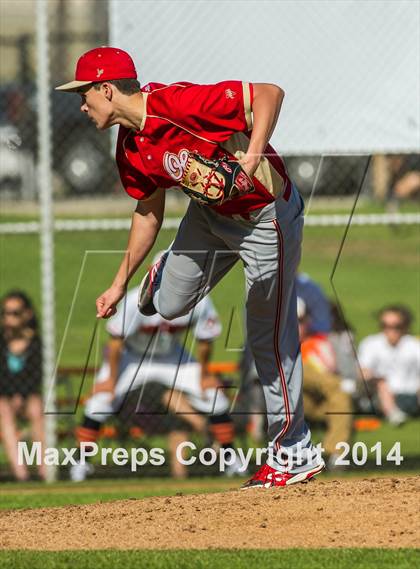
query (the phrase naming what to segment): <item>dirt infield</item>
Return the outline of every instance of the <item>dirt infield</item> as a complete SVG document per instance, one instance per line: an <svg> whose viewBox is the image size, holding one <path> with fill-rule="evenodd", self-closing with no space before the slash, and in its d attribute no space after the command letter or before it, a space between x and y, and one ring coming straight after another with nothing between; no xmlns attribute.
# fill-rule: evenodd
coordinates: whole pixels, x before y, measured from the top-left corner
<svg viewBox="0 0 420 569"><path fill-rule="evenodd" d="M333 547L420 547L419 505L420 501L420 477L319 481L284 489L233 491L213 494L185 495L116 501L83 506L6 511L0 512L0 548L50 550L77 549L162 549Z"/></svg>

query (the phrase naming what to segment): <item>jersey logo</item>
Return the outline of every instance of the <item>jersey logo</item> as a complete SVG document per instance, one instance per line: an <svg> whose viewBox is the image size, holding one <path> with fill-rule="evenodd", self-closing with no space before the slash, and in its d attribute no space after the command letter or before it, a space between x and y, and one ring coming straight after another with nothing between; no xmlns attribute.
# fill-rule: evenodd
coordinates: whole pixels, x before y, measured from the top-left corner
<svg viewBox="0 0 420 569"><path fill-rule="evenodd" d="M166 171L174 180L179 181L182 179L189 153L187 149L183 149L179 151L178 155L169 152L165 152L163 158L163 166Z"/></svg>
<svg viewBox="0 0 420 569"><path fill-rule="evenodd" d="M100 77L104 72L104 70L102 69L97 68L97 73L96 77L99 78L100 78Z"/></svg>
<svg viewBox="0 0 420 569"><path fill-rule="evenodd" d="M236 92L230 89L226 89L225 92L226 98L229 99L234 99L236 95Z"/></svg>

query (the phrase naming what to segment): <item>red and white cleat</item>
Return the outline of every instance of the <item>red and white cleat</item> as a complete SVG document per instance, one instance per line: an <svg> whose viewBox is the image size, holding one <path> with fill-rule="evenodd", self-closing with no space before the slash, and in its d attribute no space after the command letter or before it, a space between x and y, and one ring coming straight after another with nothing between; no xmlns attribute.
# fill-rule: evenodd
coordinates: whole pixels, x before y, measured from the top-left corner
<svg viewBox="0 0 420 569"><path fill-rule="evenodd" d="M253 477L244 484L240 489L261 488L268 488L280 486L285 486L301 482L307 482L326 468L323 460L320 464L311 469L304 472L294 474L286 472L281 472L273 468L267 464L265 464L255 473Z"/></svg>

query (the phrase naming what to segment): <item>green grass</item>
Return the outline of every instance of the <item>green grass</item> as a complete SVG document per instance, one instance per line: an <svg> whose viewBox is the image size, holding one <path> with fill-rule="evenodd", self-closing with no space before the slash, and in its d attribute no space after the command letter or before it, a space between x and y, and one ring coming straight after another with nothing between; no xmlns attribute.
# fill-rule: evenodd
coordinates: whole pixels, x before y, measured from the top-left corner
<svg viewBox="0 0 420 569"><path fill-rule="evenodd" d="M419 273L417 269L419 258L419 232L416 226L389 227L383 226L350 228L335 274L333 283L348 319L353 325L359 339L376 331L375 313L384 303L399 302L408 305L419 316ZM110 283L125 246L127 235L125 231L101 232L58 233L55 240L56 306L57 347L61 346L65 327L69 319L71 305L79 278L79 287L60 359L60 365L83 365L95 322L95 299ZM33 298L36 306L40 306L40 263L38 238L30 235L6 236L0 237L0 294L14 287L24 288ZM242 268L239 262L215 289L212 296L221 315L225 331L216 343L214 357L218 360L238 360L243 339L244 281ZM327 294L334 299L334 292L330 280L345 228L309 228L305 230L303 255L301 268L323 285ZM166 247L174 237L174 231L161 231L154 251ZM98 343L105 341L106 335L101 322L98 337ZM140 280L141 273L133 281L133 285Z"/></svg>
<svg viewBox="0 0 420 569"><path fill-rule="evenodd" d="M218 492L237 488L241 482L224 478L209 478L201 477L183 481L164 478L154 478L101 480L93 479L83 483L59 482L47 485L40 483L10 483L2 484L0 492L0 509L12 509L50 507L87 504L103 501L108 501L134 498L139 499L155 496L171 496L179 493L190 494Z"/></svg>
<svg viewBox="0 0 420 569"><path fill-rule="evenodd" d="M194 551L190 550L150 551L74 551L52 552L0 551L0 567L12 567L16 569L73 569L77 568L90 569L112 569L122 567L156 569L220 569L224 568L235 569L253 567L269 567L277 569L288 569L292 567L299 569L371 569L375 568L386 569L407 569L415 566L420 562L418 550L353 549L322 549L248 550L210 550Z"/></svg>
<svg viewBox="0 0 420 569"><path fill-rule="evenodd" d="M354 226L349 230L334 277L333 282L346 316L355 329L357 340L377 331L375 313L385 303L405 303L415 312L419 323L419 228L414 226L366 226L362 227ZM95 299L110 282L120 259L126 243L127 235L126 231L57 233L55 241L56 305L57 348L62 348L59 364L84 366L95 321ZM38 237L27 235L0 235L0 295L10 288L21 287L33 297L36 306L40 306L40 262ZM215 342L214 360L239 360L243 341L244 281L242 268L239 262L215 289L212 296L221 316L224 329L222 336ZM330 227L306 227L301 268L308 273L323 286L329 297L335 297L330 279L344 233L344 228ZM419 439L409 425L397 430L385 425L378 432L358 434L354 440L363 440L372 445L379 440L384 440L384 450L390 448L397 437L402 443L402 455L419 456ZM102 321L97 332L97 340L89 365L99 365L101 357L101 348L107 338ZM162 231L153 251L166 247L174 237L174 231ZM68 335L64 338L64 328L69 323ZM74 296L74 309L69 319L70 310ZM80 377L76 377L74 386L79 387ZM76 297L75 290L79 280L79 288ZM139 282L140 274L133 283Z"/></svg>
<svg viewBox="0 0 420 569"><path fill-rule="evenodd" d="M384 421L380 428L376 431L354 433L353 440L362 441L370 448L380 440L382 443L384 457L391 448L397 441L401 441L401 455L407 458L415 456L420 457L420 419L409 421L397 428ZM404 469L404 460L400 468Z"/></svg>
<svg viewBox="0 0 420 569"><path fill-rule="evenodd" d="M348 214L354 204L354 196L329 197L325 196L313 199L310 205L310 215L331 214ZM95 198L87 199L88 204L87 211L80 211L80 207L74 207L77 197L66 202L57 200L54 205L58 205L58 211L55 215L56 219L94 219L99 217L95 210ZM37 205L33 206L32 210L26 205L26 211L17 212L16 204L12 202L10 207L6 201L1 204L0 217L0 223L29 222L39 220ZM372 200L364 196L360 196L357 205L357 214L389 213L389 204L376 200ZM115 198L117 205L115 211L109 211L109 207L105 206L105 212L102 217L111 219L124 217L132 208L135 201L124 203L119 196ZM398 204L398 213L419 213L419 204L414 200L408 200ZM177 217L185 211L187 203L180 203L178 207L172 203L170 208L166 208L165 217ZM304 196L307 204L310 196ZM112 197L112 196L107 196L107 204ZM99 204L101 198L96 198Z"/></svg>
<svg viewBox="0 0 420 569"><path fill-rule="evenodd" d="M409 467L410 464L420 470L420 419L413 419L397 428L384 421L381 424L379 429L372 431L364 431L354 432L350 444L354 445L357 441L365 443L369 451L376 443L380 442L382 446L382 466L375 466L375 452L368 452L368 462L366 465L359 467L352 465L352 473L360 471L362 472L372 469L378 476L384 475L386 470L392 470L394 474L398 474L399 471ZM402 459L400 466L396 466L392 460L387 461L386 458L389 452L396 442L401 442L400 448ZM317 443L322 440L323 432L315 428L312 432L314 442ZM346 458L351 459L351 452ZM417 465L413 464L416 459Z"/></svg>
<svg viewBox="0 0 420 569"><path fill-rule="evenodd" d="M382 226L368 227L350 227L331 283L331 278L343 235L343 228L307 228L305 232L302 266L313 278L323 286L329 297L334 298L334 287L345 314L355 329L359 339L370 333L377 332L376 311L384 305L391 303L403 303L412 309L418 318L419 314L419 295L420 273L418 269L420 259L419 254L419 229L415 226L407 226L395 228Z"/></svg>

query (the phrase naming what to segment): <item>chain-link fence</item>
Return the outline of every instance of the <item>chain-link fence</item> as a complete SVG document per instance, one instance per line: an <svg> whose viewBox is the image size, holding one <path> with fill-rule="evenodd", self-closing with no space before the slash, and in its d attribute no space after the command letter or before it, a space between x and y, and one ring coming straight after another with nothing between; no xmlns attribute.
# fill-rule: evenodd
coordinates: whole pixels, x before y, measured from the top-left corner
<svg viewBox="0 0 420 569"><path fill-rule="evenodd" d="M49 15L51 163L54 212L55 308L57 357L56 398L58 413L55 432L62 445L74 446L76 427L100 433L109 446L171 444L170 433L194 431L198 446L210 441L222 445L223 434L235 432L238 440L250 445L261 439L264 420L249 403L261 397L253 392L248 401L241 400L239 367L244 341L243 306L246 298L241 274L237 271L228 276L223 290L216 290L213 298L221 316L223 333L215 342L212 368L233 412L231 426L216 421L207 426L182 422L176 412L162 431L159 417L168 410L164 391L158 387L146 394L140 413L132 413L133 399L137 405L140 392L131 394L121 421L114 416L99 425L85 420L84 411L110 339L102 323L95 329L94 300L111 279L124 250L134 202L124 194L113 157L114 132L98 132L80 111L80 97L55 92L52 87L72 78L78 55L98 45L115 43L133 53L142 82L184 80L211 82L243 74L240 78L283 83L271 71L268 56L246 65L242 31L249 29L241 19L238 24L241 37L230 34L222 55L213 47L220 44L220 36L205 36L212 44L198 52L190 49L198 34L181 33L174 19L187 25L194 16L204 25L206 10L229 11L243 3L199 3L200 15L191 3L91 1L87 3L59 0L48 2ZM373 311L393 300L406 302L414 312L419 311L415 293L414 247L419 216L415 201L420 189L420 167L417 154L402 147L404 135L412 145L412 129L419 126L410 110L394 118L401 127L402 135L393 121L385 130L387 144L381 143L377 112L357 102L360 145L344 154L342 142L325 147L325 130L333 114L340 125L341 117L315 104L307 71L311 42L296 32L306 56L289 47L291 63L281 68L286 82L287 98L277 131L291 132L293 124L298 134L288 147L286 135L276 137L277 148L285 147L288 172L305 198L308 213L303 265L335 300L337 288L344 311L356 325L355 342L377 329ZM42 315L41 275L46 269L40 258L40 245L34 237L39 233L39 156L35 2L25 2L26 8L5 1L2 8L3 24L0 37L0 194L2 215L0 233L2 245L1 296L15 288L28 292L34 303L34 312ZM3 334L2 366L9 371L0 378L5 386L21 384L16 374L27 373L30 383L38 384L40 361L33 365L28 344L9 349ZM152 254L170 245L187 203L184 194L174 189L168 202L168 217ZM16 430L3 426L3 445L0 460L5 465L6 438L11 446L18 436L31 435L26 422L29 398L16 391L20 404L2 412L16 415ZM353 44L340 42L341 55L327 57L333 78L345 74ZM304 77L302 91L294 104L292 78L300 68ZM275 28L280 17L280 3L265 2ZM242 55L239 67L226 66L226 49ZM271 28L262 41L272 41L277 54L286 52ZM316 101L320 102L333 83L324 79L328 89L316 82ZM308 14L325 23L321 6L313 7ZM33 416L36 425L43 421L35 396ZM373 145L368 134L371 117L378 143ZM21 307L11 307L9 318L20 318ZM390 22L386 20L378 37L383 39ZM369 19L363 42L373 34ZM318 121L305 122L308 108ZM359 73L358 94L367 79ZM343 24L343 13L334 8L338 23ZM332 277L339 260L341 271L334 282ZM243 15L258 9L251 1ZM300 136L303 150L296 152L296 139ZM402 51L409 33L397 43ZM395 146L390 143L389 131L395 132ZM412 41L404 56L412 57ZM408 89L407 106L413 97L412 89ZM375 267L371 286L367 275ZM334 49L323 40L323 49ZM370 93L376 92L370 77ZM342 101L334 90L335 103ZM40 395L38 386L31 394Z"/></svg>
<svg viewBox="0 0 420 569"><path fill-rule="evenodd" d="M149 52L158 31L155 11L165 7L169 12L164 35L168 44L172 42L171 24L187 26L192 17L187 4L178 1L177 7L163 2L153 7L150 2L111 3L110 13L115 15L109 22L107 2L91 2L83 10L84 22L81 27L74 14L79 4L69 1L49 2L50 43L52 87L72 76L77 57L89 48L108 43L110 34L114 42L131 50L138 66L141 81L156 80L178 80L183 67L180 63L188 46L181 44L171 51L171 62L163 63L163 58L156 59L156 52ZM31 23L27 23L25 33L11 33L4 25L0 39L2 63L0 95L1 163L0 193L3 200L36 200L37 121L35 69L35 32ZM55 200L86 197L123 197L113 158L113 145L111 133L99 133L80 112L78 95L64 95L51 89L52 168ZM289 88L291 64L282 66L272 76L271 81L285 82L287 97L276 139L278 147L287 149L286 160L291 177L306 196L315 190L317 196L351 196L357 192L365 158L355 155L310 154L294 155L286 135L295 100L293 83ZM395 195L395 182L400 172L417 171L416 155L402 155L396 159L378 159L378 167L369 172L365 190L367 194L387 198ZM354 37L345 37L346 42L358 38L367 47L377 45L371 61L378 57L378 41L395 29L387 16L377 34L377 38L354 31ZM314 106L314 87L319 92L318 75L311 72L305 79L305 92L308 96L305 113ZM267 74L278 59L274 58L274 63L259 65L254 61L251 74L250 64L239 63L239 71L250 77ZM324 133L310 135L300 126L293 138L305 140L312 135L312 145L324 146ZM400 51L415 67L416 57L411 57L408 40L395 32ZM220 66L213 60L214 73L212 77L202 77L202 66L194 62L197 71L195 81L219 80ZM397 195L413 195L419 183L412 176L403 189L397 188ZM338 57L331 61L334 78L346 67L346 57ZM391 66L389 62L378 71L379 78L367 81L369 70L364 73L370 92ZM408 123L407 138L418 126L416 117L407 110L407 118L400 118ZM271 12L283 16L284 7L269 1L266 5L267 18ZM328 10L309 7L313 17L335 17ZM340 86L329 87L329 104L338 99ZM349 9L344 1L342 12L335 15L341 27ZM356 147L364 151L371 152L365 137L360 136ZM309 115L331 117L331 112L323 113L319 109L315 112L310 111ZM344 122L341 131L345 138L353 135ZM393 2L397 17L406 18L403 8L396 8ZM300 124L309 122L298 109L292 116L301 116ZM194 80L190 64L184 80ZM30 21L32 15L29 8L20 15ZM142 22L142 34L133 23L137 19ZM375 120L380 122L383 111L377 110ZM285 11L288 18L301 8ZM350 114L351 110L343 106L343 117ZM401 84L394 66L395 84ZM306 66L293 72L306 74ZM330 150L337 154L340 143ZM364 17L372 17L370 7ZM325 55L326 46L317 47ZM144 26L145 17L152 25ZM276 26L276 18L272 18L271 25ZM232 10L232 3L223 8ZM381 138L377 132L378 149ZM166 42L159 41L162 50ZM209 10L204 3L200 9ZM353 65L347 72L354 73ZM324 121L324 130L330 128ZM162 78L155 76L160 71Z"/></svg>
<svg viewBox="0 0 420 569"><path fill-rule="evenodd" d="M26 35L15 38L2 37L0 41L1 48L5 53L10 52L19 63L14 76L7 81L2 81L0 114L2 158L2 177L0 181L1 199L20 200L24 199L37 201L37 188L35 166L37 159L37 99L35 75L30 55L34 48L34 35ZM117 176L111 155L111 140L110 133L102 134L95 130L80 111L80 99L77 95L64 100L63 95L51 90L52 163L54 187L54 196L56 200L67 197L82 197L86 195L108 195L117 191L118 183ZM51 35L50 46L52 54L72 53L75 45L81 53L94 46L104 42L103 34L86 34L68 34L64 36ZM51 75L55 83L62 73L58 74L54 72L59 62L55 56L52 63Z"/></svg>

